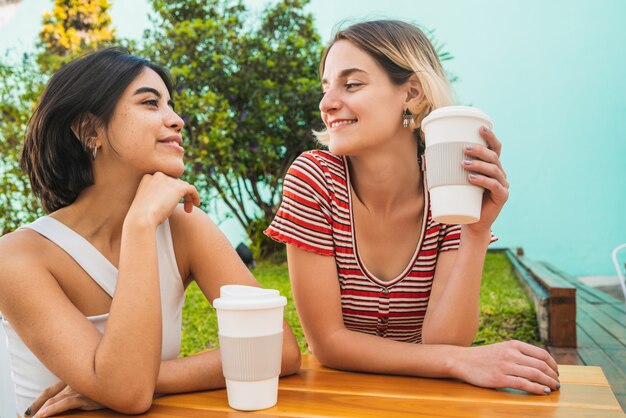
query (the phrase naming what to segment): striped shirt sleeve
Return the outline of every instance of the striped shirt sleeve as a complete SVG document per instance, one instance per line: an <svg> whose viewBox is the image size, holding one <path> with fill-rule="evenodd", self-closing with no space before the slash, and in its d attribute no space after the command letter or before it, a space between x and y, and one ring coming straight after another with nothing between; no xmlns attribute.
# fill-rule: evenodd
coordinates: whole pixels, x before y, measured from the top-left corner
<svg viewBox="0 0 626 418"><path fill-rule="evenodd" d="M281 204L272 223L264 232L269 237L279 242L294 245L299 248L322 255L331 256L335 255L334 243L332 233L332 229L330 177L318 158L312 152L307 152L300 155L291 165L285 177L283 185L283 196Z"/></svg>
<svg viewBox="0 0 626 418"><path fill-rule="evenodd" d="M445 232L442 237L439 252L453 250L458 250L460 244L461 230L461 225L455 225L449 225L445 226ZM498 239L492 232L491 235L490 244L498 240Z"/></svg>

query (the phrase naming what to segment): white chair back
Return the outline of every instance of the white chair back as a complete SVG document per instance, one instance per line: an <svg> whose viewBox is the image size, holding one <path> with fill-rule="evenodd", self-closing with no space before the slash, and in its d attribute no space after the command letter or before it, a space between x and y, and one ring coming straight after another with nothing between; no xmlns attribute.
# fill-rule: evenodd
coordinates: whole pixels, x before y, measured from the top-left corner
<svg viewBox="0 0 626 418"><path fill-rule="evenodd" d="M626 242L616 247L612 252L612 257L613 261L624 296L626 301L626 279L625 275L626 265L624 264L620 265L620 259L626 252ZM622 264L626 259L626 258L622 258Z"/></svg>

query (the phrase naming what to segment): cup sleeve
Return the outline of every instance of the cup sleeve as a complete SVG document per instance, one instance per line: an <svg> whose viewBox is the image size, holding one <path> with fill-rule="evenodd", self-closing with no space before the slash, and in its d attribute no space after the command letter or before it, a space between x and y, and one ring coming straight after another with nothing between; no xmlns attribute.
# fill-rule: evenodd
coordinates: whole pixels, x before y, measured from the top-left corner
<svg viewBox="0 0 626 418"><path fill-rule="evenodd" d="M284 179L282 202L272 222L263 233L276 241L293 245L304 250L327 256L334 256L335 252L332 231L331 203L329 184L329 177L314 155L305 153L298 157L290 167Z"/></svg>
<svg viewBox="0 0 626 418"><path fill-rule="evenodd" d="M461 225L455 225L448 225L444 226L445 230L442 235L440 243L439 252L453 250L458 250L460 244L461 232ZM498 240L498 237L491 232L490 244Z"/></svg>

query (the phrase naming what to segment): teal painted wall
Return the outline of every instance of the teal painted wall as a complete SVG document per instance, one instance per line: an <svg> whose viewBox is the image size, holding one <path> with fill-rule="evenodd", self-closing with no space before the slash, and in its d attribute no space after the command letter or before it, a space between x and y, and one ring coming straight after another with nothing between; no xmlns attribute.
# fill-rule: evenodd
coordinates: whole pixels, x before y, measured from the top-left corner
<svg viewBox="0 0 626 418"><path fill-rule="evenodd" d="M577 1L553 0L455 0L422 1L411 0L365 1L361 0L313 0L308 7L315 15L318 28L324 40L330 39L333 26L342 20L387 17L408 20L435 31L436 37L455 58L445 66L460 78L455 87L460 103L478 106L493 118L495 130L504 145L502 158L511 186L511 197L493 230L501 239L493 246L522 246L530 257L548 261L573 275L614 275L610 258L611 249L626 240L626 77L626 1L618 0ZM138 37L137 27L149 22L136 17L144 15L147 8L145 0L124 1L114 0L113 20L122 36ZM29 41L19 40L16 32L32 21L31 38L35 36L40 24L37 11L29 20L23 17L0 29L0 51L17 44L28 45ZM234 220L223 220L220 225L235 246L245 236ZM39 10L41 1L25 0L23 6ZM224 219L223 208L213 215L216 220ZM266 2L249 0L256 9Z"/></svg>
<svg viewBox="0 0 626 418"><path fill-rule="evenodd" d="M480 107L493 118L495 131L503 143L502 161L511 184L511 197L493 229L501 240L493 246L522 246L530 257L548 261L572 275L615 275L609 254L613 248L626 240L626 25L626 2L619 0L577 1L504 0L374 1L346 0L342 1L324 0L311 3L324 39L330 39L332 25L345 18L390 17L411 21L431 30L455 57L445 67L460 78L455 87L459 102Z"/></svg>

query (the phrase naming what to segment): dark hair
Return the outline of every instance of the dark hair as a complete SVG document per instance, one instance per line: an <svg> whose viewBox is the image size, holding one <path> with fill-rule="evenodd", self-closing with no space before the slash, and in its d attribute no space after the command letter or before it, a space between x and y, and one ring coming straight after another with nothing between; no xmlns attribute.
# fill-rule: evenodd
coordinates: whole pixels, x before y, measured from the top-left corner
<svg viewBox="0 0 626 418"><path fill-rule="evenodd" d="M110 47L86 55L65 65L51 77L29 122L20 161L21 169L28 174L33 193L40 198L43 208L49 213L72 203L83 189L93 184L91 153L84 135L95 129L94 124L106 127L111 120L115 107L124 91L145 67L155 71L164 82L171 95L172 84L165 69L146 60L132 55L120 47ZM78 137L72 132L72 127L77 127Z"/></svg>

